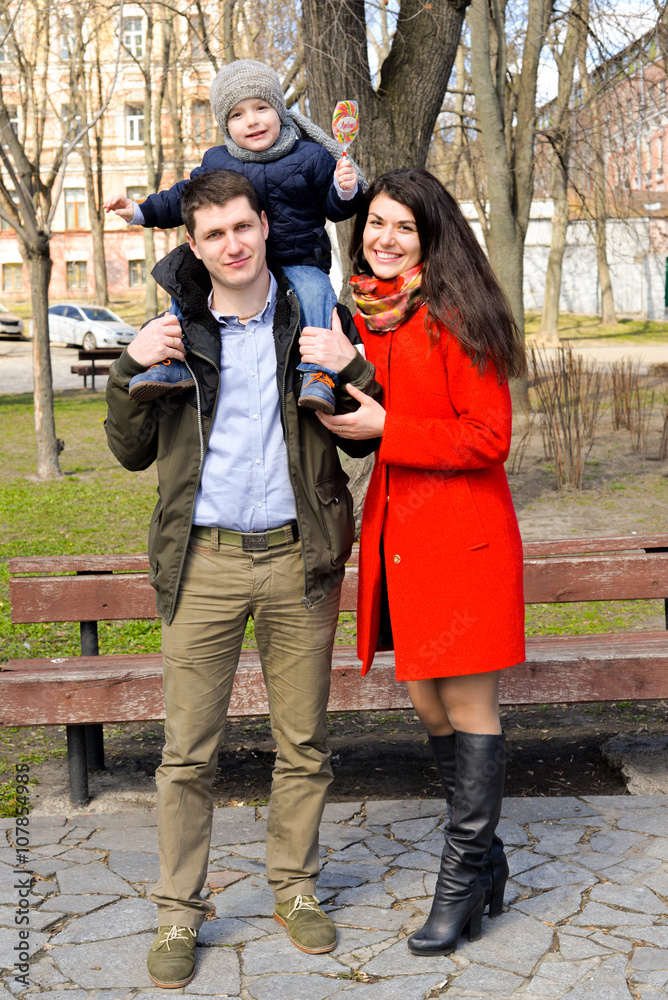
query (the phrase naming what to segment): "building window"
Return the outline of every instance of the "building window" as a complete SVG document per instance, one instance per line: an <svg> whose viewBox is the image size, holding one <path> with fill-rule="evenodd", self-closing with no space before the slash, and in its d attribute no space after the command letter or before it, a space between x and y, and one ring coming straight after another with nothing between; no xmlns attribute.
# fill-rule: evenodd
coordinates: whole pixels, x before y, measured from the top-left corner
<svg viewBox="0 0 668 1000"><path fill-rule="evenodd" d="M129 199L138 203L145 199L147 194L146 185L135 185L126 187L126 197Z"/></svg>
<svg viewBox="0 0 668 1000"><path fill-rule="evenodd" d="M143 259L139 260L129 260L129 287L133 288L138 287L144 287L146 284L146 261Z"/></svg>
<svg viewBox="0 0 668 1000"><path fill-rule="evenodd" d="M201 60L206 58L205 40L210 40L210 23L211 19L209 15L202 16L196 15L189 19L189 29L190 51L192 60Z"/></svg>
<svg viewBox="0 0 668 1000"><path fill-rule="evenodd" d="M66 188L64 193L65 197L65 221L66 229L78 229L85 228L86 224L85 203L85 194L84 189L78 188Z"/></svg>
<svg viewBox="0 0 668 1000"><path fill-rule="evenodd" d="M144 116L143 105L128 105L126 108L126 144L139 144L143 143L143 136Z"/></svg>
<svg viewBox="0 0 668 1000"><path fill-rule="evenodd" d="M2 283L3 291L8 292L16 292L23 291L23 265L20 263L4 263L2 266Z"/></svg>
<svg viewBox="0 0 668 1000"><path fill-rule="evenodd" d="M194 101L192 105L192 135L193 141L197 144L210 144L213 140L213 122L210 103L206 101Z"/></svg>
<svg viewBox="0 0 668 1000"><path fill-rule="evenodd" d="M132 56L138 58L143 55L143 19L140 17L123 17L122 36L123 45Z"/></svg>
<svg viewBox="0 0 668 1000"><path fill-rule="evenodd" d="M83 260L66 261L66 287L68 290L87 289L87 262Z"/></svg>

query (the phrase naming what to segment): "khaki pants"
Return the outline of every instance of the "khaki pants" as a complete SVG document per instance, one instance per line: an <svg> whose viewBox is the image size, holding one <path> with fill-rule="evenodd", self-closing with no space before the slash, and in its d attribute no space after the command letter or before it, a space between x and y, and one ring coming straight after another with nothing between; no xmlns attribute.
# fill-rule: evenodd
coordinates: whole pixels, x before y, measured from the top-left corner
<svg viewBox="0 0 668 1000"><path fill-rule="evenodd" d="M157 776L160 878L150 897L158 906L159 924L199 927L213 906L199 897L206 878L212 819L212 785L234 678L248 616L252 616L268 695L272 730L278 749L273 775L267 834L267 876L278 903L299 894L313 894L319 870L318 830L332 774L326 738L326 711L329 693L332 646L338 618L340 586L310 611L301 602L304 580L300 542L259 552L246 552L237 547L221 545L218 550L191 544L185 565L176 614L171 625L163 625L164 691L166 705L165 746Z"/></svg>

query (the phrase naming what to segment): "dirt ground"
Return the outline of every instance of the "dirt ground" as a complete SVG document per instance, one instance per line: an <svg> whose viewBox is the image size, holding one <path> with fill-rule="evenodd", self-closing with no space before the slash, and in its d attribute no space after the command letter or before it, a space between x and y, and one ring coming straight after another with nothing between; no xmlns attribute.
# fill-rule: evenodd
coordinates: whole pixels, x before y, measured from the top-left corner
<svg viewBox="0 0 668 1000"><path fill-rule="evenodd" d="M635 450L628 430L613 430L609 412L604 412L586 465L584 491L558 490L550 461L544 456L540 430L536 424L519 470L514 450L508 464L510 482L524 540L668 531L668 463L657 459L666 406L665 384L654 378L649 385L655 393L654 409L648 425L645 451ZM609 767L600 754L601 744L618 733L668 733L668 704L661 702L555 706L503 706L503 723L508 737L509 759L506 791L509 796L623 794L626 789L620 774ZM329 719L335 781L331 790L331 800L442 795L422 726L411 711L334 715ZM275 748L266 718L229 721L215 786L217 803L262 803L268 799ZM105 727L107 762L113 775L134 775L148 782L159 761L163 727L151 723ZM52 729L33 734L27 729L3 734L9 759L30 747L65 748L65 731ZM48 760L32 763L32 775L47 788L66 764L47 753ZM632 628L660 628L662 607L659 602L630 619ZM520 419L515 439L519 440L523 426Z"/></svg>

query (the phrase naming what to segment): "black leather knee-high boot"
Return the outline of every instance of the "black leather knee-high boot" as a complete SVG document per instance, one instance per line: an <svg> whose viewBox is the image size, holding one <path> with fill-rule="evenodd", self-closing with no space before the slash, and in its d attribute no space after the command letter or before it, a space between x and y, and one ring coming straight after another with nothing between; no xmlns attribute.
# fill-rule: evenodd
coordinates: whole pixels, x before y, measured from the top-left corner
<svg viewBox="0 0 668 1000"><path fill-rule="evenodd" d="M408 948L417 955L449 954L455 950L461 933L468 932L469 940L477 940L481 935L481 925L485 894L480 879L484 866L485 855L489 853L494 832L500 815L505 771L505 736L457 732L455 747L455 783L451 814L431 911L425 925L408 939Z"/></svg>
<svg viewBox="0 0 668 1000"><path fill-rule="evenodd" d="M502 913L504 893L509 871L502 840L494 833L489 854L485 858L483 871L479 878L485 893L485 907L489 906L489 917L495 917ZM455 785L455 757L456 733L444 736L434 736L429 733L429 742L437 765L449 810L451 814Z"/></svg>

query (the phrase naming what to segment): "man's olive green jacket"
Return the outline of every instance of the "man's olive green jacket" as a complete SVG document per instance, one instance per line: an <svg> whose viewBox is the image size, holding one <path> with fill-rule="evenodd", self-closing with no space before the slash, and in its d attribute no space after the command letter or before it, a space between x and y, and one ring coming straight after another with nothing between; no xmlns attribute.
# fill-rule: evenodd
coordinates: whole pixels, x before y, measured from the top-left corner
<svg viewBox="0 0 668 1000"><path fill-rule="evenodd" d="M158 612L168 624L174 616L193 517L194 505L219 390L220 332L207 304L211 283L207 270L186 245L176 248L154 268L154 276L176 301L189 349L186 360L196 381L196 390L136 404L127 393L130 379L143 370L126 351L111 367L107 388L108 411L105 426L110 448L123 466L131 471L144 470L157 460L159 497L149 527L150 580L156 591ZM294 490L304 565L304 604L313 606L341 581L354 537L351 498L337 452L337 445L351 455L362 457L378 447L378 440L353 441L335 437L322 426L314 411L296 406L299 387L299 305L282 272L272 268L279 286L273 330L277 357L276 373L291 482ZM340 387L350 383L379 399L382 391L374 379L375 369L359 353L340 374ZM338 307L345 334L357 345L360 339L347 309ZM337 412L353 411L359 404L342 388L337 389Z"/></svg>

